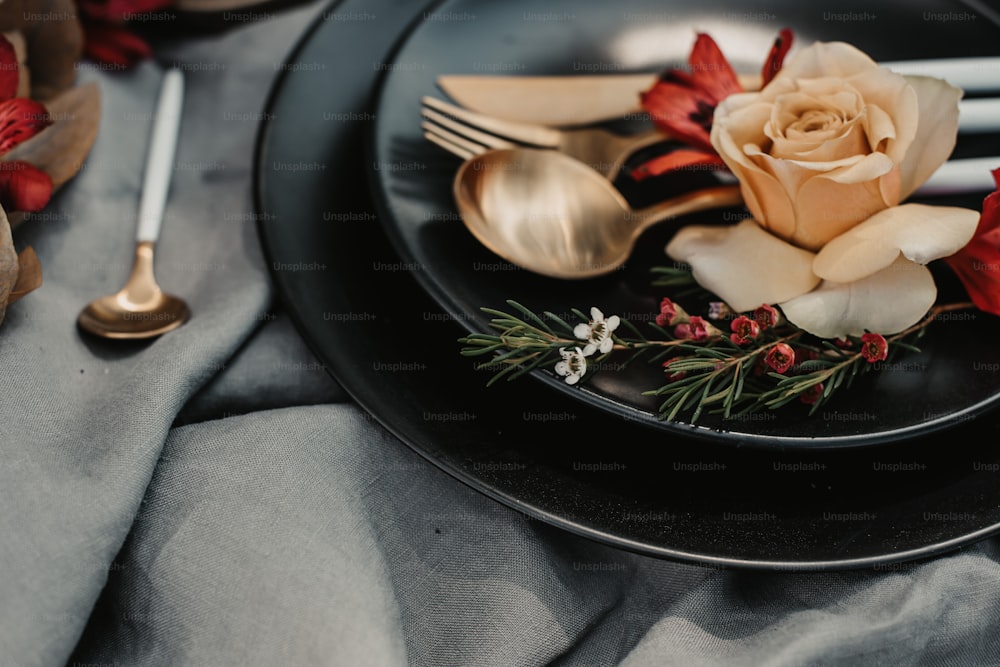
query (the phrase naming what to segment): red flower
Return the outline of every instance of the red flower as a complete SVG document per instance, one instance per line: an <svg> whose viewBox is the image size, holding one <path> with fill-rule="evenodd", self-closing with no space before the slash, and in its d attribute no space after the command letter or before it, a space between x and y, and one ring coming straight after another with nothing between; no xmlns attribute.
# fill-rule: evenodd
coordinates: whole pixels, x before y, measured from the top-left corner
<svg viewBox="0 0 1000 667"><path fill-rule="evenodd" d="M130 30L128 23L141 15L163 10L173 5L174 0L77 0L85 40L84 53L90 59L99 62L128 67L152 55L152 50L144 39Z"/></svg>
<svg viewBox="0 0 1000 667"><path fill-rule="evenodd" d="M762 331L773 327L777 325L779 317L778 311L773 307L767 304L763 304L753 311L753 317Z"/></svg>
<svg viewBox="0 0 1000 667"><path fill-rule="evenodd" d="M641 94L641 104L657 126L672 137L694 148L674 151L646 162L634 170L631 175L637 180L694 165L715 165L724 169L724 163L711 145L710 134L715 108L727 96L744 91L734 70L713 39L707 34L699 33L688 60L689 71L671 68L663 72L653 87ZM762 76L765 85L780 69L784 58L791 46L792 32L786 29L781 31L773 46L763 69Z"/></svg>
<svg viewBox="0 0 1000 667"><path fill-rule="evenodd" d="M35 100L15 97L18 85L19 69L14 48L6 38L0 35L0 157L52 124L45 106ZM0 161L0 204L6 211L39 211L49 202L53 186L49 175L29 163L21 161Z"/></svg>
<svg viewBox="0 0 1000 667"><path fill-rule="evenodd" d="M760 334L760 327L756 321L744 315L742 315L732 320L730 327L733 333L730 336L731 341L738 345L748 344Z"/></svg>
<svg viewBox="0 0 1000 667"><path fill-rule="evenodd" d="M793 365L795 361L795 353L792 347L784 343L778 343L769 350L765 358L765 362L771 369L780 374L787 372Z"/></svg>
<svg viewBox="0 0 1000 667"><path fill-rule="evenodd" d="M689 322L678 324L674 330L674 336L679 339L684 339L696 341L701 341L709 338L709 323L700 316L691 316Z"/></svg>
<svg viewBox="0 0 1000 667"><path fill-rule="evenodd" d="M818 384L811 386L800 395L800 401L807 405L812 405L818 402L822 396L824 389L823 383L818 383Z"/></svg>
<svg viewBox="0 0 1000 667"><path fill-rule="evenodd" d="M660 304L660 311L655 320L657 325L663 327L673 324L678 315L679 311L678 307L668 298L664 297Z"/></svg>
<svg viewBox="0 0 1000 667"><path fill-rule="evenodd" d="M151 57L153 51L146 41L123 26L92 22L88 22L83 25L84 33L84 55L93 61L126 67L130 67L142 60Z"/></svg>
<svg viewBox="0 0 1000 667"><path fill-rule="evenodd" d="M861 354L864 359L870 363L875 363L886 359L888 352L888 344L886 340L882 335L875 333L866 333L861 338Z"/></svg>
<svg viewBox="0 0 1000 667"><path fill-rule="evenodd" d="M976 307L981 310L1000 316L1000 168L991 171L999 188L985 198L982 212L976 232L968 244L945 261L958 276Z"/></svg>

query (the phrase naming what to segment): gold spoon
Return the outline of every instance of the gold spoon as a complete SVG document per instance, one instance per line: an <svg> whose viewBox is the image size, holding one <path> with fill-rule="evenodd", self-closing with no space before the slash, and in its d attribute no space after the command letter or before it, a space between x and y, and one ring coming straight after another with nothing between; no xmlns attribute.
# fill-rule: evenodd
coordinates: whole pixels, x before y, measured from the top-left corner
<svg viewBox="0 0 1000 667"><path fill-rule="evenodd" d="M465 224L477 239L496 254L521 267L543 275L564 279L590 278L612 272L624 263L642 231L662 221L697 211L740 205L742 201L738 185L714 187L685 194L635 211L611 183L587 165L556 151L516 148L488 151L471 157L458 169L453 186L456 204Z"/></svg>
<svg viewBox="0 0 1000 667"><path fill-rule="evenodd" d="M156 282L153 271L154 246L159 234L173 167L173 160L179 130L183 97L183 76L178 69L166 71L159 96L146 164L138 221L136 254L131 274L125 285L119 292L95 299L82 310L78 318L78 326L97 336L119 339L137 339L153 337L177 328L189 318L189 309L184 301L162 291Z"/></svg>

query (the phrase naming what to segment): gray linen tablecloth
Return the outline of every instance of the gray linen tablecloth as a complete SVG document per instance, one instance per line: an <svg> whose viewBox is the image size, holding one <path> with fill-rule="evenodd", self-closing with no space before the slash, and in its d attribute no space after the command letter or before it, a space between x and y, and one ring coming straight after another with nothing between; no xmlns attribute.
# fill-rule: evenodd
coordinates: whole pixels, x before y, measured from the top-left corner
<svg viewBox="0 0 1000 667"><path fill-rule="evenodd" d="M310 5L224 34L165 45L164 57L184 63L218 63L217 69L189 68L184 128L157 262L164 288L189 298L195 317L179 331L149 343L115 344L84 338L75 329L76 312L92 297L118 289L131 263L135 214L149 123L162 70L150 63L126 74L83 69L80 78L99 81L105 105L99 139L83 172L16 239L35 247L46 270L44 288L11 308L0 335L0 665L401 665L1000 664L1000 569L995 539L923 564L882 572L803 574L720 571L637 556L571 536L494 503L429 465L368 418L324 372L283 315L269 311L274 295L252 220L251 163L256 121L278 63L320 7Z"/></svg>

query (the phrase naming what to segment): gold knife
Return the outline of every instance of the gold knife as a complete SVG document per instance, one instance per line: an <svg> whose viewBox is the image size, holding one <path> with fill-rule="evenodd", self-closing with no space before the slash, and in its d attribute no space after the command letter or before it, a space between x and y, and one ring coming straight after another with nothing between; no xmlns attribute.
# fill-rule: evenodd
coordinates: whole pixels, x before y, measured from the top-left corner
<svg viewBox="0 0 1000 667"><path fill-rule="evenodd" d="M657 73L553 76L451 75L440 76L436 82L446 94L466 108L510 120L560 126L582 125L614 119L627 119L632 115L640 113L639 94L653 86ZM886 62L881 64L902 74L918 74L943 78L967 91L1000 91L1000 57L972 58ZM760 88L760 78L756 75L740 75L741 84L748 90Z"/></svg>

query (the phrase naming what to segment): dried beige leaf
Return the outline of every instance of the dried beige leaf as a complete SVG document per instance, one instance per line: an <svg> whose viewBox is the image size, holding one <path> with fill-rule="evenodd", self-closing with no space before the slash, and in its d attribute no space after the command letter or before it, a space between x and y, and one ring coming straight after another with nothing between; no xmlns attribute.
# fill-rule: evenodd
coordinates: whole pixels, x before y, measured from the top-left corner
<svg viewBox="0 0 1000 667"><path fill-rule="evenodd" d="M41 264L33 248L27 247L18 254L19 272L15 283L9 295L8 305L12 304L24 296L38 288L42 285L43 280Z"/></svg>
<svg viewBox="0 0 1000 667"><path fill-rule="evenodd" d="M10 226L4 212L0 208L0 324L3 321L10 294L17 281L19 271L18 258L13 243Z"/></svg>

